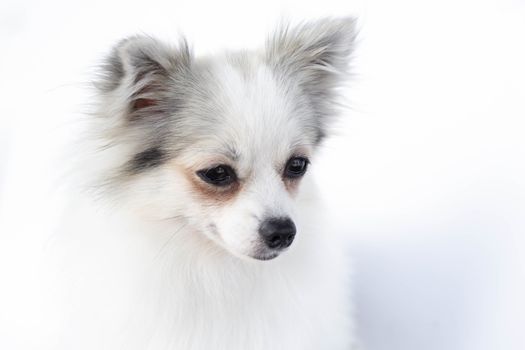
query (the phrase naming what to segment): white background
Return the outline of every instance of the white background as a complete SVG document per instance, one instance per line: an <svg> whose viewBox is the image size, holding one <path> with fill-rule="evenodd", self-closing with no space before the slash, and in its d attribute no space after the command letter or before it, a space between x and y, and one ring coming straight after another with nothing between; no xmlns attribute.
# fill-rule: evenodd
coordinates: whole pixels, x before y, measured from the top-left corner
<svg viewBox="0 0 525 350"><path fill-rule="evenodd" d="M525 2L518 0L482 1L335 1L190 1L90 2L2 0L0 10L0 297L6 300L21 299L29 311L37 301L28 298L38 276L32 256L40 248L42 232L51 230L60 212L63 199L52 189L59 183L60 164L55 161L69 138L73 122L90 102L84 86L92 76L92 69L117 39L140 31L173 41L183 31L198 53L213 52L223 48L257 47L281 17L297 20L329 15L358 15L361 31L354 65L356 76L348 95L352 109L344 114L337 137L328 143L314 169L339 227L351 234L355 269L355 298L359 332L368 350L525 350ZM35 320L25 317L4 319L0 309L0 322L26 326Z"/></svg>

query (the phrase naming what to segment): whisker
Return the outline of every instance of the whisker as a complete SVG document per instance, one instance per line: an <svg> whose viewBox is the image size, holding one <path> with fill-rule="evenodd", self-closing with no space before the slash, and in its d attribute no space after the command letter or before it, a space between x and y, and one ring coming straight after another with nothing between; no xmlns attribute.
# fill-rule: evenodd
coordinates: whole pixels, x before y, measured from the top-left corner
<svg viewBox="0 0 525 350"><path fill-rule="evenodd" d="M181 225L178 229L171 234L171 235L162 246L159 250L159 251L153 260L155 262L159 260L162 255L166 250L166 249L171 242L172 242L174 237L189 224L188 223L187 221ZM176 216L174 217L179 217L183 218L183 216L178 215L180 216ZM171 218L166 218L169 219Z"/></svg>

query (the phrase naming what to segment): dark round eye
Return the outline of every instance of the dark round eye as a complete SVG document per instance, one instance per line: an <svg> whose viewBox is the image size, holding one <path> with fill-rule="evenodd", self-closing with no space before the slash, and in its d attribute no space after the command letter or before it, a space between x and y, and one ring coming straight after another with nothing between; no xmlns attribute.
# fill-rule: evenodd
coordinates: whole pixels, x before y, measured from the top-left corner
<svg viewBox="0 0 525 350"><path fill-rule="evenodd" d="M219 165L212 168L197 171L197 175L203 180L208 183L217 186L226 186L232 184L236 179L236 175L234 171L230 166L226 165Z"/></svg>
<svg viewBox="0 0 525 350"><path fill-rule="evenodd" d="M298 178L304 175L307 169L307 167L309 163L308 159L304 157L293 157L291 158L290 158L286 165L284 172L284 176L288 178Z"/></svg>

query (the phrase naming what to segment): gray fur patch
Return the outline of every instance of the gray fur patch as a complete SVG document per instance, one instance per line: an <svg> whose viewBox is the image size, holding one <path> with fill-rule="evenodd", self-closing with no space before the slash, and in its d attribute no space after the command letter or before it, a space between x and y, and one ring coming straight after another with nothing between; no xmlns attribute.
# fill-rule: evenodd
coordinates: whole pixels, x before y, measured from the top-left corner
<svg viewBox="0 0 525 350"><path fill-rule="evenodd" d="M114 90L121 84L125 74L124 67L122 61L119 56L116 47L115 47L108 56L105 60L100 69L99 74L99 78L95 85L96 87L105 92L109 92Z"/></svg>
<svg viewBox="0 0 525 350"><path fill-rule="evenodd" d="M135 155L129 163L127 169L129 173L136 173L160 166L166 161L167 155L165 151L158 147L153 147L139 153Z"/></svg>

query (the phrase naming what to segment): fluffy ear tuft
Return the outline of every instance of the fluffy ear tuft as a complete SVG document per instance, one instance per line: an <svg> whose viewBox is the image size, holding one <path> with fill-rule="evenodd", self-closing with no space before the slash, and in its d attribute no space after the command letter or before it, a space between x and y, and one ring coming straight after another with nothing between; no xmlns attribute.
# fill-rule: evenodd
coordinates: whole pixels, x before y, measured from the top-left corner
<svg viewBox="0 0 525 350"><path fill-rule="evenodd" d="M267 50L268 60L273 63L279 65L284 65L288 69L292 70L299 69L315 69L344 72L347 66L347 61L354 48L354 41L356 34L356 19L352 17L346 17L337 19L327 18L301 24L291 28L288 24L282 25L270 39L267 44Z"/></svg>
<svg viewBox="0 0 525 350"><path fill-rule="evenodd" d="M135 36L120 41L114 48L102 67L102 77L99 87L105 94L118 90L125 95L126 102L127 120L141 119L146 114L150 115L162 112L163 106L166 102L165 98L168 90L178 77L182 77L189 69L191 64L191 54L186 41L182 41L178 48L170 47L151 37L145 36Z"/></svg>
<svg viewBox="0 0 525 350"><path fill-rule="evenodd" d="M308 96L315 111L321 117L331 114L336 95L335 88L339 87L347 76L350 58L355 46L356 28L356 19L349 17L343 18L327 18L302 24L294 27L284 25L268 40L266 50L266 61L281 75L294 79L301 88Z"/></svg>

